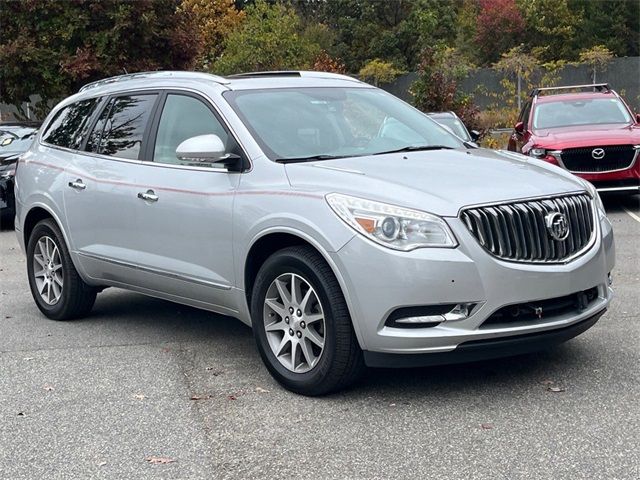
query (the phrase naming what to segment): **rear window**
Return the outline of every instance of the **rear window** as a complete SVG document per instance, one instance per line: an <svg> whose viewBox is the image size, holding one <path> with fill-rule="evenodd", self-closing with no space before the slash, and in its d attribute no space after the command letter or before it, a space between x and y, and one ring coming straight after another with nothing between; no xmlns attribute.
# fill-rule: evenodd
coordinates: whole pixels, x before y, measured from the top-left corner
<svg viewBox="0 0 640 480"><path fill-rule="evenodd" d="M141 94L139 95L130 95L118 97L112 100L102 113L92 132L86 149L100 154L133 160L138 159L142 146L144 133L150 118L151 112L158 94Z"/></svg>
<svg viewBox="0 0 640 480"><path fill-rule="evenodd" d="M99 103L99 99L95 98L80 101L63 108L56 115L49 125L43 137L43 141L50 144L75 150L80 149L82 142L86 135L89 127L91 117Z"/></svg>

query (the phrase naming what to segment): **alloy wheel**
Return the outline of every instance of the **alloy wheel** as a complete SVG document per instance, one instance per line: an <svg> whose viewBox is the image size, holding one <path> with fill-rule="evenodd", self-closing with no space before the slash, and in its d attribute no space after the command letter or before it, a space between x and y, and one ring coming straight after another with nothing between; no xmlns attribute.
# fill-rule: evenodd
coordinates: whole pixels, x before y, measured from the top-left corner
<svg viewBox="0 0 640 480"><path fill-rule="evenodd" d="M38 241L33 256L33 270L37 291L44 302L49 305L54 305L58 303L62 295L63 287L63 267L59 248L51 237L47 236L43 236Z"/></svg>
<svg viewBox="0 0 640 480"><path fill-rule="evenodd" d="M294 373L306 373L316 366L324 350L325 342L325 315L317 293L311 285L302 276L292 273L286 273L277 277L270 285L265 296L263 313L264 325L268 342L274 355L283 366Z"/></svg>

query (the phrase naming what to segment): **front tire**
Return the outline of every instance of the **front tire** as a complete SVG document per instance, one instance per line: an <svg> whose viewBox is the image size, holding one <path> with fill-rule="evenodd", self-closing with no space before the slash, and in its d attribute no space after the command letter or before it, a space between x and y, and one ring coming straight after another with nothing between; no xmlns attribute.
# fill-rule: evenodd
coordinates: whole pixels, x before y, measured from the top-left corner
<svg viewBox="0 0 640 480"><path fill-rule="evenodd" d="M303 395L320 395L343 389L356 380L364 367L362 353L357 342L345 300L335 276L323 258L311 247L297 246L284 249L275 253L265 261L257 275L251 297L251 312L254 336L261 356L266 366L274 378L287 389Z"/></svg>
<svg viewBox="0 0 640 480"><path fill-rule="evenodd" d="M56 223L51 219L45 219L36 224L29 238L27 249L27 272L31 292L37 306L44 315L51 319L58 320L68 320L84 316L90 312L96 299L97 290L84 282L80 277L73 264L63 237Z"/></svg>

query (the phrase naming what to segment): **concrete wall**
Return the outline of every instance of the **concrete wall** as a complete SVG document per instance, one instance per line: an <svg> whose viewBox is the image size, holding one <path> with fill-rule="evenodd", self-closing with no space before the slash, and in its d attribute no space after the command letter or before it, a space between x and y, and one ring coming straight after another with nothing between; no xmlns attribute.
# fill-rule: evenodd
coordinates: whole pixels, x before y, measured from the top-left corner
<svg viewBox="0 0 640 480"><path fill-rule="evenodd" d="M614 58L603 72L597 72L596 81L609 83L613 89L623 96L634 111L640 112L640 57ZM474 71L460 85L461 90L467 93L474 94L475 102L482 110L496 103L496 97L489 94L493 93L500 95L504 93L504 89L500 83L504 76L500 73L488 68L482 68ZM591 69L585 65L568 65L558 72L559 80L555 85L566 85L587 84L591 83ZM417 77L417 73L410 73L400 77L390 84L381 87L407 101L411 101L410 87ZM534 83L539 82L544 72L540 71L535 73L533 77Z"/></svg>

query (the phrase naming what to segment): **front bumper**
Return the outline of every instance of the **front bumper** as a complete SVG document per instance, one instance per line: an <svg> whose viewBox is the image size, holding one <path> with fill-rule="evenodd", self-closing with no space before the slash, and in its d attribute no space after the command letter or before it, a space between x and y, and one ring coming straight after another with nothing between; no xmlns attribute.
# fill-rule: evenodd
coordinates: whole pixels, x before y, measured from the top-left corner
<svg viewBox="0 0 640 480"><path fill-rule="evenodd" d="M606 309L612 297L607 276L614 266L614 242L610 222L605 218L601 219L596 234L596 242L590 250L569 263L547 265L506 262L493 257L482 248L458 218L447 218L448 222L461 245L454 249L420 249L409 252L397 252L377 245L357 235L331 257L338 270L360 344L370 361L373 353L396 354L431 354L451 352L470 342L482 342L564 329L593 317ZM519 321L506 324L483 324L493 313L506 306L560 297L588 290L597 287L597 297L585 309L563 313L533 321ZM400 328L384 325L388 316L397 308L460 303L477 303L469 318L443 322L436 326L421 328Z"/></svg>
<svg viewBox="0 0 640 480"><path fill-rule="evenodd" d="M586 319L561 328L535 333L505 337L494 339L474 340L462 343L454 351L447 352L407 355L364 351L364 359L367 366L382 368L396 368L421 367L451 364L493 359L508 356L525 354L555 346L571 339L592 327L607 310L603 309Z"/></svg>

